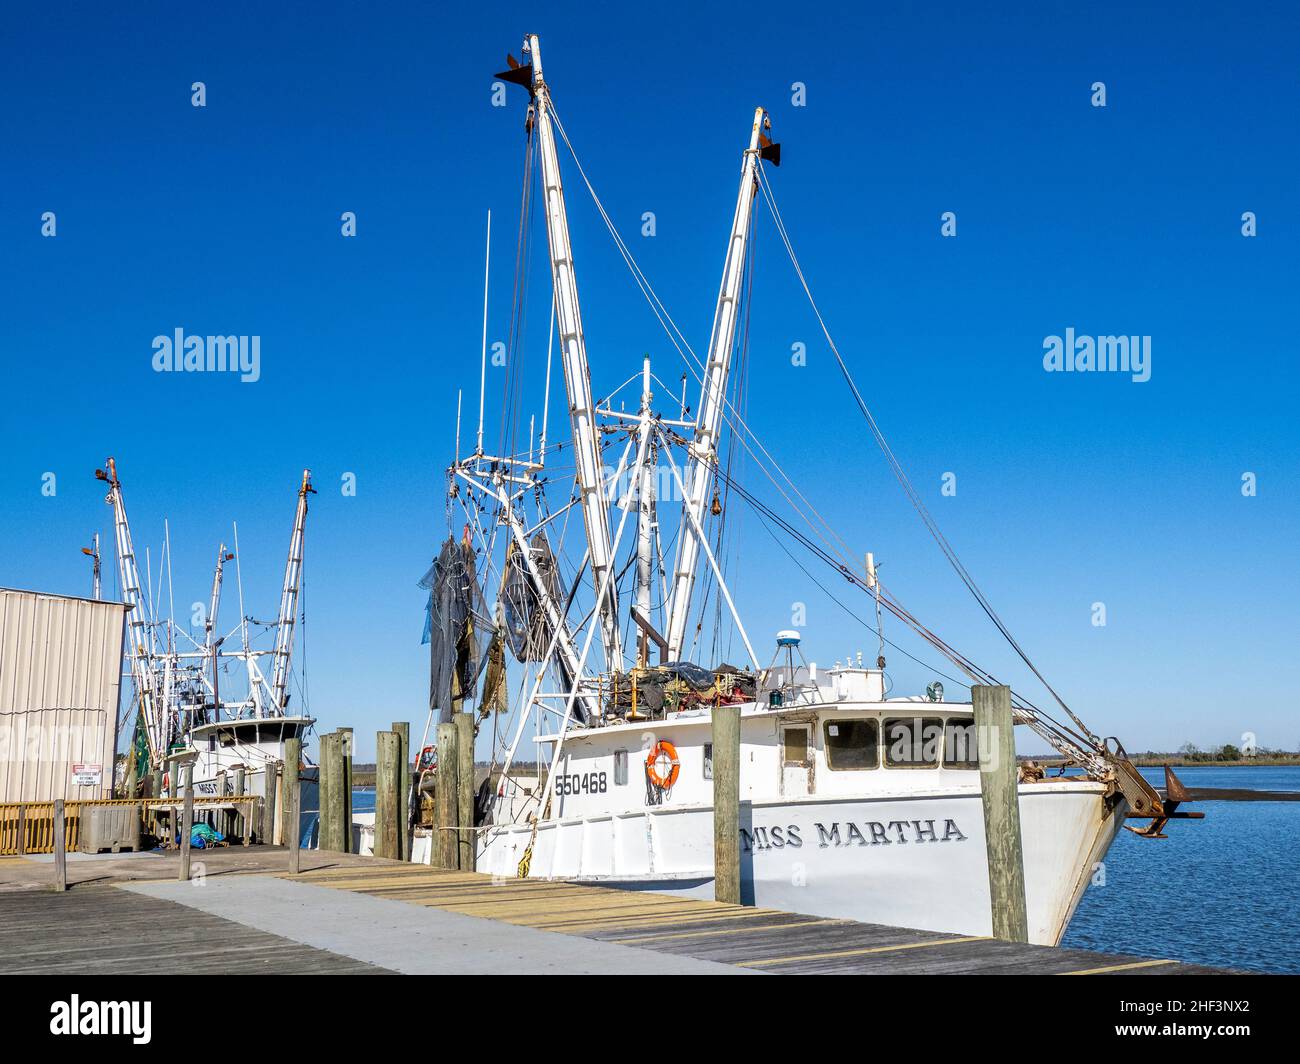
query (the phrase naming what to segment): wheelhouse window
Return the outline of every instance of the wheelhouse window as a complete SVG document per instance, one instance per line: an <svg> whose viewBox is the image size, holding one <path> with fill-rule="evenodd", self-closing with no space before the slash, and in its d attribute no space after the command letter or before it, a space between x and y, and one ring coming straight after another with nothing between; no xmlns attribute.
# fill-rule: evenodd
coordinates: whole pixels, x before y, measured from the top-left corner
<svg viewBox="0 0 1300 1064"><path fill-rule="evenodd" d="M933 768L938 766L944 733L944 720L938 717L887 718L884 723L884 749L886 766L896 768Z"/></svg>
<svg viewBox="0 0 1300 1064"><path fill-rule="evenodd" d="M713 779L713 743L705 743L703 747L703 778L709 781Z"/></svg>
<svg viewBox="0 0 1300 1064"><path fill-rule="evenodd" d="M627 749L619 749L614 752L614 784L619 786L628 784L628 769L629 755Z"/></svg>
<svg viewBox="0 0 1300 1064"><path fill-rule="evenodd" d="M873 719L850 719L824 722L823 737L828 767L833 770L851 770L874 769L879 768L879 723Z"/></svg>
<svg viewBox="0 0 1300 1064"><path fill-rule="evenodd" d="M973 720L965 720L958 718L952 718L945 722L943 763L946 767L966 769L979 769L979 758L977 744L977 732Z"/></svg>

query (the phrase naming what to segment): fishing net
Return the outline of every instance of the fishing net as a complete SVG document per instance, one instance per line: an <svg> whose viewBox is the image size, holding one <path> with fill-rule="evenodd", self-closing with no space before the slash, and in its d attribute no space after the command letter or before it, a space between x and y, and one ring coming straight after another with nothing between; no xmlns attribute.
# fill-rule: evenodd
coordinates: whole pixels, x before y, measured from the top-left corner
<svg viewBox="0 0 1300 1064"><path fill-rule="evenodd" d="M697 706L751 702L755 699L756 687L754 674L725 663L713 671L690 662L671 662L632 673L615 673L605 699L605 712L618 717L628 716L633 710L633 686L635 681L636 715L652 716L693 708Z"/></svg>
<svg viewBox="0 0 1300 1064"><path fill-rule="evenodd" d="M425 641L430 645L430 708L441 724L452 721L452 698L473 698L480 674L487 660L486 649L496 627L478 586L474 553L468 541L457 544L450 536L443 545L437 559L419 582L420 587L430 591L426 606Z"/></svg>
<svg viewBox="0 0 1300 1064"><path fill-rule="evenodd" d="M500 600L504 642L519 662L541 661L545 659L554 635L554 629L543 601L543 591L550 602L558 604L563 602L558 564L545 533L540 531L531 539L528 550L532 565L528 564L516 543L512 540L507 550ZM562 654L554 652L552 662L563 691L572 690L575 679ZM577 700L573 710L575 718L585 723L588 717L583 701Z"/></svg>
<svg viewBox="0 0 1300 1064"><path fill-rule="evenodd" d="M543 604L538 581L524 560L516 543L511 540L507 552L501 595L506 642L515 658L521 662L542 660L549 646L553 630ZM530 550L534 568L545 585L545 592L552 603L561 601L558 567L546 535L540 531L531 539Z"/></svg>
<svg viewBox="0 0 1300 1064"><path fill-rule="evenodd" d="M506 668L504 643L499 627L492 637L487 654L487 664L479 708L481 717L493 713L504 712L508 705Z"/></svg>

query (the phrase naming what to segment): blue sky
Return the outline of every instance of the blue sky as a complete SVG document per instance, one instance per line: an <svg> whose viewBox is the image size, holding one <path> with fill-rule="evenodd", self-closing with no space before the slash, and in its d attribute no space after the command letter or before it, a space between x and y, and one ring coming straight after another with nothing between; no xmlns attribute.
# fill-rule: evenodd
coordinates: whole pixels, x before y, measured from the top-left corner
<svg viewBox="0 0 1300 1064"><path fill-rule="evenodd" d="M21 4L11 8L0 78L0 339L7 381L0 486L0 584L79 594L90 586L81 546L111 524L93 468L116 455L138 544L158 555L164 517L171 519L177 607L205 597L216 543L239 521L248 613L274 615L299 470L310 465L318 488L308 526L307 683L320 727L355 726L362 758L392 719L423 725L427 662L417 581L445 530L442 472L451 457L457 388L477 398L483 214L495 214L491 339L505 339L522 154L522 93L491 107L491 77L527 31L541 32L556 105L587 171L646 272L698 351L705 348L744 137L755 104L768 107L785 157L771 178L793 240L830 327L887 436L963 560L1046 675L1093 728L1138 749L1237 742L1249 730L1266 746L1298 747L1297 390L1297 13L1286 5L1021 5L992 14L940 4L735 7L699 3L646 10L497 4L473 13L435 5L322 4L182 11L171 5ZM948 568L895 484L844 389L767 217L760 211L747 401L751 424L856 551L875 550L892 591L950 642L1037 700L1038 692ZM681 370L568 166L569 206L595 392L610 391L651 351L659 376L675 381ZM806 647L821 663L875 646L751 524L741 531L736 594L762 656L796 600L807 602ZM176 330L261 336L259 382L152 372L152 338ZM1152 379L1043 372L1043 339L1065 332L1151 336ZM544 244L535 234L530 370L545 339ZM898 691L918 691L932 675L893 655ZM357 212L358 236L340 236L341 212ZM942 212L956 212L957 237L940 236ZM192 82L206 83L207 107L191 107ZM1241 236L1244 211L1258 216L1258 237ZM57 237L41 237L44 211L56 212ZM1090 105L1094 81L1106 83L1107 107ZM655 212L656 236L639 236L643 212ZM957 495L939 494L944 472L957 474ZM807 344L808 366L790 365L796 342ZM1255 498L1240 491L1245 471L1258 476ZM1093 626L1092 603L1106 603L1107 625ZM356 474L355 498L338 490L344 473Z"/></svg>

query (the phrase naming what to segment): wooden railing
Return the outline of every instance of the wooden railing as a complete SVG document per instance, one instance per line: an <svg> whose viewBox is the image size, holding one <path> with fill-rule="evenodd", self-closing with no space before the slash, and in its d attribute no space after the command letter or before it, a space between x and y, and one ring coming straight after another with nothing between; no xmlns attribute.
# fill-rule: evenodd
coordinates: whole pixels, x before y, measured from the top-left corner
<svg viewBox="0 0 1300 1064"><path fill-rule="evenodd" d="M0 803L0 856L9 855L54 853L54 802L46 802ZM66 849L71 852L77 849L82 809L93 806L138 806L142 819L142 830L153 835L172 835L171 828L160 829L160 818L179 813L183 804L183 797L172 798L135 799L69 800L64 802L64 814ZM244 807L234 815L240 816L244 835L256 821L254 816L260 797L255 795L193 797L197 821L205 807ZM219 811L208 809L213 815Z"/></svg>

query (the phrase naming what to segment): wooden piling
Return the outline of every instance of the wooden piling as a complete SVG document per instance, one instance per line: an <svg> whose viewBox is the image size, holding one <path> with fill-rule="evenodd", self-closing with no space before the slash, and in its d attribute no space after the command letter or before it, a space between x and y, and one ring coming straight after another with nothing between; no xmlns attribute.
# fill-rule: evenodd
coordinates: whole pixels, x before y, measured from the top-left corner
<svg viewBox="0 0 1300 1064"><path fill-rule="evenodd" d="M115 784L110 786L110 797L117 798L133 798L138 796L138 792L140 780L140 773L137 750L132 742L127 760L126 770L124 775L123 786L124 793L118 793L118 789Z"/></svg>
<svg viewBox="0 0 1300 1064"><path fill-rule="evenodd" d="M455 723L442 723L437 726L437 766L435 784L434 858L438 867L451 870L458 869L459 848L458 844L459 812L458 777L459 764L458 747L458 732Z"/></svg>
<svg viewBox="0 0 1300 1064"><path fill-rule="evenodd" d="M980 766L981 793L984 816L993 938L1016 942L1028 942L1027 912L1018 795L1018 773L1009 686L974 685L971 690Z"/></svg>
<svg viewBox="0 0 1300 1064"><path fill-rule="evenodd" d="M218 809L212 812L214 829L218 831L227 840L233 832L232 817L227 811ZM216 793L218 797L224 798L228 795L227 782L228 776L224 769L219 769L216 774Z"/></svg>
<svg viewBox="0 0 1300 1064"><path fill-rule="evenodd" d="M712 713L712 757L714 828L715 900L732 904L740 904L739 779L740 757L740 707L734 704L714 706Z"/></svg>
<svg viewBox="0 0 1300 1064"><path fill-rule="evenodd" d="M278 832L279 828L279 778L280 766L278 762L268 762L264 769L262 821L258 841L264 844L278 844L280 840Z"/></svg>
<svg viewBox="0 0 1300 1064"><path fill-rule="evenodd" d="M286 800L286 811L282 827L283 841L289 852L289 873L298 874L300 867L300 848L301 790L299 779L302 741L296 737L285 740L284 748L283 782L281 788Z"/></svg>
<svg viewBox="0 0 1300 1064"><path fill-rule="evenodd" d="M191 835L193 824L194 807L193 802L192 766L187 765L182 769L183 775L183 813L181 825L179 880L184 882L190 880L191 860Z"/></svg>
<svg viewBox="0 0 1300 1064"><path fill-rule="evenodd" d="M340 851L346 853L354 852L353 831L353 756L354 750L353 731L352 727L342 727L337 730L340 738L342 765L343 830Z"/></svg>
<svg viewBox="0 0 1300 1064"><path fill-rule="evenodd" d="M401 850L399 825L401 766L400 758L401 738L396 732L377 732L376 741L376 778L374 837L374 856L389 859L399 859Z"/></svg>
<svg viewBox="0 0 1300 1064"><path fill-rule="evenodd" d="M55 799L53 806L53 844L55 873L53 887L54 892L64 892L67 888L66 856L66 841L64 799Z"/></svg>
<svg viewBox="0 0 1300 1064"><path fill-rule="evenodd" d="M318 781L317 795L318 817L318 832L317 849L324 850L332 848L330 837L331 825L327 824L325 813L331 784L330 777L332 770L332 759L328 753L332 734L321 734L318 741L317 771Z"/></svg>
<svg viewBox="0 0 1300 1064"><path fill-rule="evenodd" d="M302 823L303 803L303 789L298 782L298 767L303 761L303 739L285 739L285 794L289 800L289 812L286 817L285 830L285 844L289 851L289 870L291 874L298 874L302 857L302 832L298 827Z"/></svg>
<svg viewBox="0 0 1300 1064"><path fill-rule="evenodd" d="M249 846L251 830L249 808L246 804L240 803L237 806L237 813L242 845ZM245 796L246 782L246 769L242 765L234 769L233 778L234 796L239 797Z"/></svg>
<svg viewBox="0 0 1300 1064"><path fill-rule="evenodd" d="M350 832L350 826L346 818L347 803L345 793L347 776L344 753L345 737L340 731L321 737L320 834L320 849L336 852L347 852L347 836Z"/></svg>
<svg viewBox="0 0 1300 1064"><path fill-rule="evenodd" d="M399 828L399 860L410 860L411 852L411 832L410 809L411 785L411 761L409 741L410 727L409 722L393 722L390 729L399 736L401 769L398 782L399 794L398 824Z"/></svg>
<svg viewBox="0 0 1300 1064"><path fill-rule="evenodd" d="M474 871L476 859L476 834L474 830L475 770L475 752L474 713L462 712L456 715L457 745L458 840L458 867L464 871Z"/></svg>

